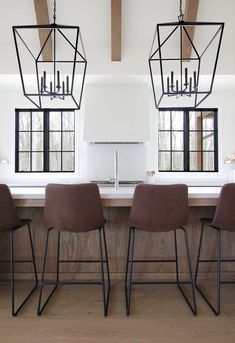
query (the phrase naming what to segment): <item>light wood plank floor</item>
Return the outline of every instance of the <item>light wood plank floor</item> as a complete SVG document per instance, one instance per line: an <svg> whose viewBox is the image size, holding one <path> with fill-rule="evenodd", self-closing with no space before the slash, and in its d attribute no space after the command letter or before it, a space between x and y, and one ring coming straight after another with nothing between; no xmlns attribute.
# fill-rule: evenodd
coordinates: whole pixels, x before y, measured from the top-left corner
<svg viewBox="0 0 235 343"><path fill-rule="evenodd" d="M86 343L102 342L117 343L192 343L196 342L215 343L235 343L235 286L225 284L222 289L222 313L220 317L215 317L198 295L198 317L193 317L175 285L159 286L134 286L131 317L127 318L125 314L123 284L119 281L113 282L110 306L110 314L108 318L103 318L101 292L99 286L64 286L58 289L42 317L37 317L36 312L38 293L35 294L18 317L13 318L10 313L10 286L1 286L0 291L0 343L36 343L40 342L51 343L69 343L73 342ZM19 285L21 296L28 286L24 281L24 285Z"/></svg>

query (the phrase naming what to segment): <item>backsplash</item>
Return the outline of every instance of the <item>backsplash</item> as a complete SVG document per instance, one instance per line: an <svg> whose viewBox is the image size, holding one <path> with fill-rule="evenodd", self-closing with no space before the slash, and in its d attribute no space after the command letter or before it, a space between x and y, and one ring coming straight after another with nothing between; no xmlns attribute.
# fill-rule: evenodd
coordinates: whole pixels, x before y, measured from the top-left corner
<svg viewBox="0 0 235 343"><path fill-rule="evenodd" d="M109 180L114 177L114 151L117 150L119 151L119 180L137 180L141 181L146 179L146 148L145 144L89 144L87 148L87 169L88 179L93 180Z"/></svg>

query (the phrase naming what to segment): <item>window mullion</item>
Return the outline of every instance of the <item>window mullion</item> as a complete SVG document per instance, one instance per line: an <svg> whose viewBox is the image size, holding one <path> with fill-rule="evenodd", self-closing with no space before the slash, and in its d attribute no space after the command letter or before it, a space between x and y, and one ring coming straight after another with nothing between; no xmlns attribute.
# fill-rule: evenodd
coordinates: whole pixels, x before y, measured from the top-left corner
<svg viewBox="0 0 235 343"><path fill-rule="evenodd" d="M218 171L218 126L217 111L215 111L214 114L214 165L215 171Z"/></svg>
<svg viewBox="0 0 235 343"><path fill-rule="evenodd" d="M64 151L63 146L63 116L61 111L61 153L60 151L61 155L61 171L63 171L63 149Z"/></svg>
<svg viewBox="0 0 235 343"><path fill-rule="evenodd" d="M190 171L190 157L189 140L189 111L185 110L184 111L183 117L184 119L184 171Z"/></svg>
<svg viewBox="0 0 235 343"><path fill-rule="evenodd" d="M172 126L172 111L170 111L170 170L173 171L173 167L172 156L173 155L172 152L172 133L173 135Z"/></svg>
<svg viewBox="0 0 235 343"><path fill-rule="evenodd" d="M43 157L44 163L44 167L43 165L44 172L49 172L49 111L44 111L44 153Z"/></svg>
<svg viewBox="0 0 235 343"><path fill-rule="evenodd" d="M32 114L32 110L30 113L30 171L32 171L32 120L33 122Z"/></svg>
<svg viewBox="0 0 235 343"><path fill-rule="evenodd" d="M15 122L15 172L18 172L19 170L19 111L16 111Z"/></svg>

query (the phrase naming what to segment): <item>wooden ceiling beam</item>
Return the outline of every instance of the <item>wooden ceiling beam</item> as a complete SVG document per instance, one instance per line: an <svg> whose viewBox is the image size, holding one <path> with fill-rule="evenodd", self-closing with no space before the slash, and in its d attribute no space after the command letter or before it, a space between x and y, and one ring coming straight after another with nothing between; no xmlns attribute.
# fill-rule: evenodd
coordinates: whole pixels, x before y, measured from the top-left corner
<svg viewBox="0 0 235 343"><path fill-rule="evenodd" d="M49 20L48 7L47 0L34 0L35 11L36 15L37 25L45 25L50 23ZM52 40L50 36L47 42L47 43L42 52L42 56L44 61L51 61L52 59ZM39 35L41 49L49 33L49 30L42 30L42 29L38 31Z"/></svg>
<svg viewBox="0 0 235 343"><path fill-rule="evenodd" d="M192 22L196 22L197 20L197 15L198 11L199 3L200 0L186 0L184 15L184 21ZM190 58L191 56L192 50L192 46L187 36L185 34L183 37L183 57L186 58ZM189 27L187 30L190 38L192 41L193 43L194 35L194 27Z"/></svg>
<svg viewBox="0 0 235 343"><path fill-rule="evenodd" d="M111 0L111 57L112 61L121 61L121 14L122 0Z"/></svg>

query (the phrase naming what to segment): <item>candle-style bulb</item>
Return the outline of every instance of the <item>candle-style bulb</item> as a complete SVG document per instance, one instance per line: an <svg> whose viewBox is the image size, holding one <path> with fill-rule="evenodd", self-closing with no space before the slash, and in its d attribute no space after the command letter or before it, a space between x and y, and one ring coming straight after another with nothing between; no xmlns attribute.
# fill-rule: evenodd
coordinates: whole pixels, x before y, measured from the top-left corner
<svg viewBox="0 0 235 343"><path fill-rule="evenodd" d="M197 80L196 71L193 72L194 84L194 88L196 92L197 86Z"/></svg>
<svg viewBox="0 0 235 343"><path fill-rule="evenodd" d="M191 94L192 90L192 77L190 77L189 82L189 91Z"/></svg>
<svg viewBox="0 0 235 343"><path fill-rule="evenodd" d="M57 71L57 85L58 91L60 88L60 73L61 72Z"/></svg>
<svg viewBox="0 0 235 343"><path fill-rule="evenodd" d="M43 85L45 91L46 88L46 71L43 71Z"/></svg>
<svg viewBox="0 0 235 343"><path fill-rule="evenodd" d="M170 81L168 76L167 78L167 92L169 95L170 91Z"/></svg>
<svg viewBox="0 0 235 343"><path fill-rule="evenodd" d="M174 74L172 70L171 73L171 87L173 91L174 85Z"/></svg>
<svg viewBox="0 0 235 343"><path fill-rule="evenodd" d="M68 94L69 92L69 77L67 74L66 79L66 90Z"/></svg>
<svg viewBox="0 0 235 343"><path fill-rule="evenodd" d="M176 91L178 94L179 87L179 83L177 79L176 81Z"/></svg>
<svg viewBox="0 0 235 343"><path fill-rule="evenodd" d="M185 68L185 85L187 88L188 84L188 70L189 69Z"/></svg>
<svg viewBox="0 0 235 343"><path fill-rule="evenodd" d="M43 89L44 85L43 77L41 77L41 95L43 92L44 87Z"/></svg>

